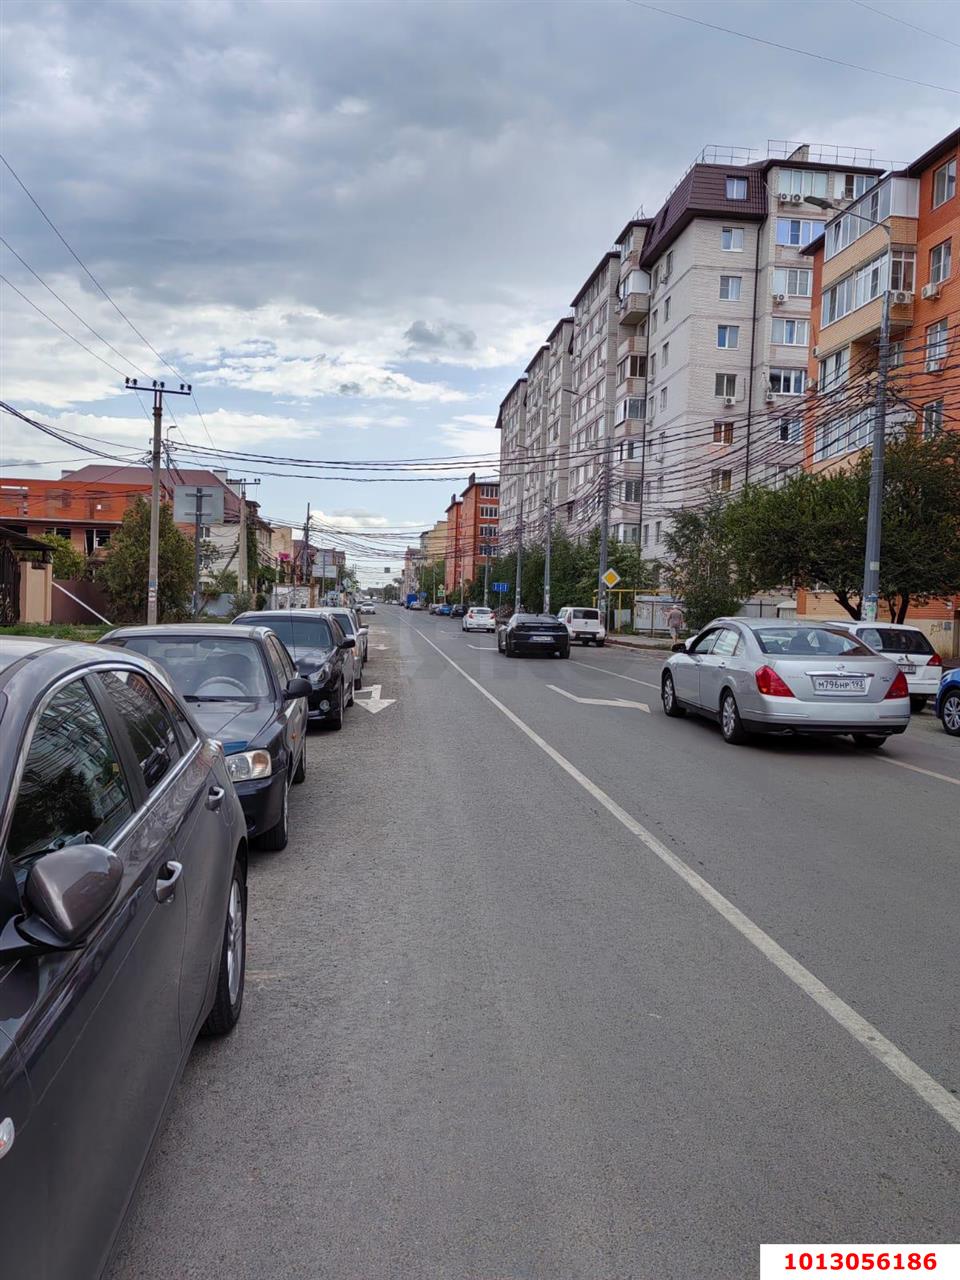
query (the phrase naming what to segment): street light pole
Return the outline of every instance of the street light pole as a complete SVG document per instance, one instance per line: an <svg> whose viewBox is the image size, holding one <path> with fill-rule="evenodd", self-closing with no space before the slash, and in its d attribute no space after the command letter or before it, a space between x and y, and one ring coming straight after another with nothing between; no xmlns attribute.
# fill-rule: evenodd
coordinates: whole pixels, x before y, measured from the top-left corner
<svg viewBox="0 0 960 1280"><path fill-rule="evenodd" d="M549 499L545 499L544 503L547 513L547 518L545 542L544 580L543 601L543 610L546 615L551 613L551 543L552 521L552 510Z"/></svg>

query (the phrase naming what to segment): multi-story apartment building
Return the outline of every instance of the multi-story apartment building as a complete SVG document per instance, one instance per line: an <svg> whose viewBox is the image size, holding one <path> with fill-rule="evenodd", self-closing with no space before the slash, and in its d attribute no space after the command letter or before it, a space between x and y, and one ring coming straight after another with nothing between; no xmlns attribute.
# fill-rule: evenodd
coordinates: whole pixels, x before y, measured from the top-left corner
<svg viewBox="0 0 960 1280"><path fill-rule="evenodd" d="M499 533L498 519L499 503L499 485L496 481L485 480L477 481L475 474L471 474L466 489L462 492L460 504L461 580L466 584L482 578L487 562L497 554Z"/></svg>
<svg viewBox="0 0 960 1280"><path fill-rule="evenodd" d="M612 535L622 541L639 541L641 526L635 515L653 442L646 440L645 424L647 408L648 347L651 305L650 274L639 265L651 223L648 219L636 218L628 222L617 238L619 253L619 279L617 289L617 337L614 411L612 423L612 452L603 462L610 467L611 505L610 513Z"/></svg>
<svg viewBox="0 0 960 1280"><path fill-rule="evenodd" d="M525 430L526 410L526 375L522 375L513 385L500 405L496 425L500 433L500 479L499 524L501 553L516 547L517 535L522 519L525 529L529 522L529 513L523 513L522 493L526 436Z"/></svg>
<svg viewBox="0 0 960 1280"><path fill-rule="evenodd" d="M806 402L805 465L813 471L848 465L871 441L876 409L877 376L883 308L888 307L890 348L886 419L888 435L915 428L927 435L943 430L960 430L960 389L954 372L960 341L960 201L957 191L960 130L956 130L903 170L890 173L843 212L836 213L806 251L813 278L812 346L807 370L810 384L817 390ZM944 654L957 651L960 628L960 583L953 597L911 609L910 618L922 626ZM798 611L809 616L843 616L829 594L799 593Z"/></svg>
<svg viewBox="0 0 960 1280"><path fill-rule="evenodd" d="M463 564L462 511L462 501L454 492L445 513L446 529L446 544L444 556L444 591L448 594L458 589L462 580Z"/></svg>
<svg viewBox="0 0 960 1280"><path fill-rule="evenodd" d="M444 557L446 552L447 536L447 522L445 518L436 521L432 528L420 534L420 553L422 561L427 564L440 562Z"/></svg>
<svg viewBox="0 0 960 1280"><path fill-rule="evenodd" d="M541 536L546 524L545 497L545 464L547 433L548 386L550 363L550 348L545 342L538 350L526 368L524 419L525 444L522 461L523 504L525 516L525 536L536 538Z"/></svg>
<svg viewBox="0 0 960 1280"><path fill-rule="evenodd" d="M543 496L553 523L565 527L569 471L573 321L572 317L565 317L558 322L547 337L547 370L544 460L543 466L544 482Z"/></svg>

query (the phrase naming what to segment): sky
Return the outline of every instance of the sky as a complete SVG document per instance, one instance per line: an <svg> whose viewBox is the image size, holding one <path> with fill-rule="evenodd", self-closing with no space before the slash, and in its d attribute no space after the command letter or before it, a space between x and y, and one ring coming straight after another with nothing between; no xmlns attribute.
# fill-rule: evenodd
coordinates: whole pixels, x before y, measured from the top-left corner
<svg viewBox="0 0 960 1280"><path fill-rule="evenodd" d="M349 550L367 584L400 567L395 550L438 519L469 473L495 475L497 406L627 220L641 210L650 216L706 145L749 147L762 159L770 139L857 146L887 167L910 161L955 127L960 113L960 4L955 0L789 0L565 0L409 0L312 3L188 0L53 3L6 0L2 13L3 155L117 307L96 287L6 169L2 170L2 328L2 399L39 420L110 444L92 446L125 459L148 447L149 413L123 388L124 376L190 380L196 398L171 401L170 442L314 461L456 457L446 472L409 472L400 483L293 475L290 465L219 459L233 475L262 476L257 495L266 518L301 525L310 502L318 542L332 530L349 530ZM95 459L5 415L0 422L3 477L52 476ZM698 25L684 17L819 54L815 59ZM830 57L942 88L926 88L823 60Z"/></svg>

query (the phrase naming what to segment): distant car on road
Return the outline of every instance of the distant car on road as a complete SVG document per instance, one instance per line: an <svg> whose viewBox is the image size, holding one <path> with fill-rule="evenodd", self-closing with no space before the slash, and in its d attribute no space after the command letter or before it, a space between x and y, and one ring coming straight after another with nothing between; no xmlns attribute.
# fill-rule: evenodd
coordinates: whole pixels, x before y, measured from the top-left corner
<svg viewBox="0 0 960 1280"><path fill-rule="evenodd" d="M359 607L359 613L362 615L376 615L376 606L371 602L362 602Z"/></svg>
<svg viewBox="0 0 960 1280"><path fill-rule="evenodd" d="M946 732L952 736L960 736L960 668L956 668L943 673L935 703L935 712L940 719Z"/></svg>
<svg viewBox="0 0 960 1280"><path fill-rule="evenodd" d="M345 635L336 619L319 610L295 610L250 611L233 619L232 625L267 627L277 635L293 659L299 675L310 681L311 691L308 700L308 719L312 722L329 724L335 730L342 729L345 709L354 704L355 670L353 654L356 644L354 637Z"/></svg>
<svg viewBox="0 0 960 1280"><path fill-rule="evenodd" d="M839 623L872 649L895 662L906 677L912 711L922 711L928 700L937 695L942 671L942 660L925 633L918 628L904 624L855 622L843 622Z"/></svg>
<svg viewBox="0 0 960 1280"><path fill-rule="evenodd" d="M437 606L436 612L441 616L451 616L453 611L453 606L446 603L442 603Z"/></svg>
<svg viewBox="0 0 960 1280"><path fill-rule="evenodd" d="M414 600L407 603L406 607L410 610L418 611L422 609L421 603L418 600Z"/></svg>
<svg viewBox="0 0 960 1280"><path fill-rule="evenodd" d="M355 639L354 657L355 671L355 684L357 689L362 688L362 669L368 658L368 628L362 625L356 612L348 607L340 606L327 608L321 611L328 616L333 617L345 634Z"/></svg>
<svg viewBox="0 0 960 1280"><path fill-rule="evenodd" d="M716 619L667 660L661 678L662 705L667 716L678 717L690 711L718 720L724 740L741 744L753 733L850 734L859 747L881 747L889 735L904 733L910 722L908 679L895 664L871 650L843 626L736 617Z"/></svg>
<svg viewBox="0 0 960 1280"><path fill-rule="evenodd" d="M230 1032L240 1016L244 993L247 847L244 819L218 745L203 734L162 671L132 651L8 636L0 646L0 793L5 834L0 849L0 1104L0 1195L4 1213L3 1275L60 1280L99 1275L196 1036ZM226 1082L229 1056L207 1060Z"/></svg>
<svg viewBox="0 0 960 1280"><path fill-rule="evenodd" d="M490 608L482 606L475 606L468 609L462 620L462 631L472 631L495 632L497 627L496 621L493 612Z"/></svg>
<svg viewBox="0 0 960 1280"><path fill-rule="evenodd" d="M243 808L248 838L257 840L261 848L277 852L286 846L289 834L288 799L290 784L303 782L306 772L307 700L312 690L309 681L298 675L290 655L272 632L264 627L242 627L230 625L175 625L120 628L102 637L98 644L121 647L152 659L166 672L178 693L188 703L203 731L222 742L228 772Z"/></svg>
<svg viewBox="0 0 960 1280"><path fill-rule="evenodd" d="M599 648L605 644L606 632L600 611L596 608L565 606L558 611L557 617L565 626L572 640L578 640L584 645L595 643Z"/></svg>
<svg viewBox="0 0 960 1280"><path fill-rule="evenodd" d="M497 634L498 650L510 658L538 652L556 654L563 658L569 658L570 640L566 627L554 615L518 613L512 616L507 623L499 627Z"/></svg>
<svg viewBox="0 0 960 1280"><path fill-rule="evenodd" d="M463 604L455 604L449 607L449 613L451 617L463 617L467 610L467 606Z"/></svg>

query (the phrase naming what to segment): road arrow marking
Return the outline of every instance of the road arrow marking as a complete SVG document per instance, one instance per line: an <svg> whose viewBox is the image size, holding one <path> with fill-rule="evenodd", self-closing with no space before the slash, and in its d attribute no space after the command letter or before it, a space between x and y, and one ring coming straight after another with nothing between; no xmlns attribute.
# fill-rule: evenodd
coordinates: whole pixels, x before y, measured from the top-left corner
<svg viewBox="0 0 960 1280"><path fill-rule="evenodd" d="M649 714L651 710L646 703L617 699L604 699L581 697L553 685L546 686L565 697L578 703L586 705L603 706L638 709Z"/></svg>
<svg viewBox="0 0 960 1280"><path fill-rule="evenodd" d="M493 651L495 646L490 645L484 646L479 646L471 644L468 644L467 647L474 650L481 651Z"/></svg>
<svg viewBox="0 0 960 1280"><path fill-rule="evenodd" d="M356 704L364 708L373 714L376 714L395 702L395 699L385 699L381 698L382 685L376 684L362 690L356 690L355 694Z"/></svg>

